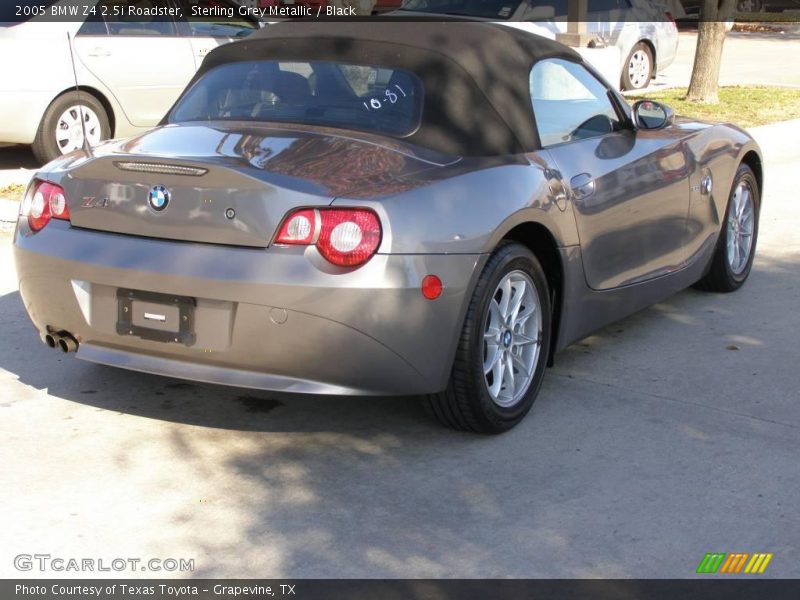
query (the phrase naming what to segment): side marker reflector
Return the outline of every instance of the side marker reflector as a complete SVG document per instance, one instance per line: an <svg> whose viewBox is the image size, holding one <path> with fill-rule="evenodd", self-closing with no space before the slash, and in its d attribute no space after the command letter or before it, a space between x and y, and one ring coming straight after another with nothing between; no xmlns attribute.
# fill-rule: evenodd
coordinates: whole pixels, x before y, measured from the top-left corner
<svg viewBox="0 0 800 600"><path fill-rule="evenodd" d="M428 275L423 278L421 285L421 292L424 297L429 300L435 300L441 295L443 288L442 281L435 275Z"/></svg>

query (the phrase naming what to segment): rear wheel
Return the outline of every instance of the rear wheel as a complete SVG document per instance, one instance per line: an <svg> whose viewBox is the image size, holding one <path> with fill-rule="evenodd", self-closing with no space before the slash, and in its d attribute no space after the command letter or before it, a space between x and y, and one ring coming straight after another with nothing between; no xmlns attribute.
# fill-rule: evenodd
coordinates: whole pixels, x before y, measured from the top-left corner
<svg viewBox="0 0 800 600"><path fill-rule="evenodd" d="M628 57L623 69L621 85L623 90L634 90L646 88L649 84L653 75L654 63L653 53L650 47L644 42L638 42L632 49Z"/></svg>
<svg viewBox="0 0 800 600"><path fill-rule="evenodd" d="M730 292L739 288L746 280L750 273L755 253L758 231L760 197L756 178L749 166L743 164L739 167L730 192L726 214L709 271L695 286L699 289L717 292Z"/></svg>
<svg viewBox="0 0 800 600"><path fill-rule="evenodd" d="M84 128L90 144L95 145L110 137L110 126L108 116L101 102L89 93L68 92L55 99L45 112L36 135L32 148L34 154L39 161L46 163L60 156L82 148L84 143Z"/></svg>
<svg viewBox="0 0 800 600"><path fill-rule="evenodd" d="M546 277L540 263L528 249L518 243L504 243L493 253L481 275L470 303L463 327L449 384L444 392L427 396L425 400L429 412L441 423L451 428L486 433L498 433L508 430L521 421L530 409L539 391L548 359L551 327L551 306Z"/></svg>

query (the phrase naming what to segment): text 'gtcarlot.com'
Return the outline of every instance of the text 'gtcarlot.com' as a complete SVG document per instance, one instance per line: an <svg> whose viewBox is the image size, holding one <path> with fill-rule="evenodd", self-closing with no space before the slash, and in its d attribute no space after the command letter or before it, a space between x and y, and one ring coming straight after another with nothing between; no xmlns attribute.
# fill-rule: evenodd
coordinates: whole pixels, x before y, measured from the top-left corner
<svg viewBox="0 0 800 600"><path fill-rule="evenodd" d="M115 558L111 559L95 558L54 557L49 554L19 554L14 559L14 566L18 571L87 572L105 572L142 571L165 572L191 572L195 569L194 559L156 558L145 559L137 558Z"/></svg>

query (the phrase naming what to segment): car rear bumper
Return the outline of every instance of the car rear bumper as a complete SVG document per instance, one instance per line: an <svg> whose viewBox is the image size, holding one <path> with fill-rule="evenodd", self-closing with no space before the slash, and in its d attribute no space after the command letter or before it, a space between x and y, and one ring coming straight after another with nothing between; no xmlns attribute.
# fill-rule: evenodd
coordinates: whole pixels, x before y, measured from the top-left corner
<svg viewBox="0 0 800 600"><path fill-rule="evenodd" d="M14 242L21 298L39 332L67 330L80 342L77 358L141 371L212 383L290 392L332 394L417 394L438 391L446 385L474 274L484 261L483 255L377 255L361 268L348 272L331 267L311 248L272 248L267 250L148 239L72 228L67 222L54 221L35 235L21 221ZM121 288L195 298L193 343L162 342L118 333L121 306L116 293ZM420 293L421 279L432 272L445 282L442 297L428 301Z"/></svg>
<svg viewBox="0 0 800 600"><path fill-rule="evenodd" d="M669 24L667 31L660 36L658 42L658 47L656 61L656 68L658 73L662 73L666 69L673 64L676 58L679 41L679 35L676 26Z"/></svg>

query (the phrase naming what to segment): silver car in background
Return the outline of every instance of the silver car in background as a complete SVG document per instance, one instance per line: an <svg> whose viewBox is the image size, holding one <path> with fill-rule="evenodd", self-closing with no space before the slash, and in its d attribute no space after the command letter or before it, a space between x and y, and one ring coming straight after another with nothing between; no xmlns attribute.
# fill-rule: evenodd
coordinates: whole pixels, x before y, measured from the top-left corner
<svg viewBox="0 0 800 600"><path fill-rule="evenodd" d="M0 143L30 144L37 158L43 163L83 147L83 130L92 144L114 137L126 137L153 127L159 122L195 73L207 53L219 45L244 37L260 27L255 21L223 19L183 20L114 17L113 6L121 4L118 0L86 0L77 4L81 12L87 11L82 21L51 22L41 13L21 23L0 24L0 75ZM126 5L142 8L181 6L186 16L191 6L237 6L230 0L132 0ZM52 6L76 6L72 0L53 1L18 1L32 12L50 11ZM75 60L78 92L71 62L70 39Z"/></svg>
<svg viewBox="0 0 800 600"><path fill-rule="evenodd" d="M681 8L670 0L588 0L587 30L601 44L618 47L620 54L620 88L625 91L646 88L659 72L667 68L675 59L678 43L678 31L674 19ZM514 24L537 34L553 38L560 32L567 32L567 0L488 0L484 1L460 0L405 0L402 10L395 14L402 16L441 14Z"/></svg>

